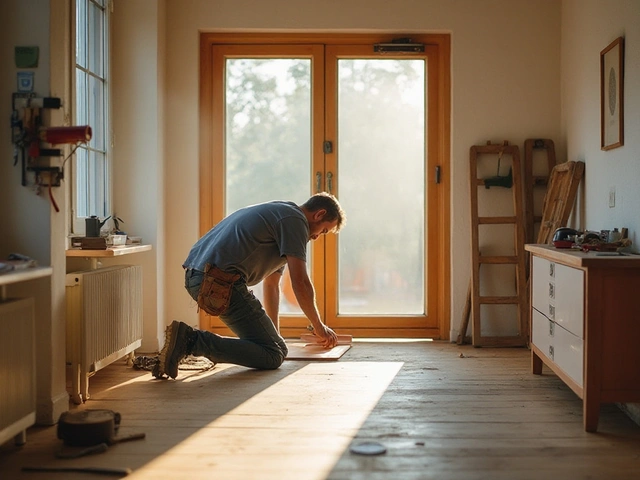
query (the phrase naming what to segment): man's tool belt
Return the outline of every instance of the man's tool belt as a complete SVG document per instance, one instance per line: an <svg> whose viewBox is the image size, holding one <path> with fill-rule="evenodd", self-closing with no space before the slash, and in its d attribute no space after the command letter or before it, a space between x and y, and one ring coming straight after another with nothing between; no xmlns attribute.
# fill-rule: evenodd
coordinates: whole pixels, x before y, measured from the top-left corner
<svg viewBox="0 0 640 480"><path fill-rule="evenodd" d="M224 272L220 269L207 263L205 270L203 280L198 295L197 303L199 308L203 310L208 314L214 316L218 316L225 312L228 307L230 302L233 283L239 279L242 275Z"/></svg>

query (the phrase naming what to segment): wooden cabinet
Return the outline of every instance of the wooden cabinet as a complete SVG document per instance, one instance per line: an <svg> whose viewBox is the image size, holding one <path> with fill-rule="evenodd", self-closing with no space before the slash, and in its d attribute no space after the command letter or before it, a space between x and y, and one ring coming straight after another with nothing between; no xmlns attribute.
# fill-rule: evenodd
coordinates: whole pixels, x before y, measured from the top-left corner
<svg viewBox="0 0 640 480"><path fill-rule="evenodd" d="M640 256L606 256L573 250L562 250L546 245L528 245L524 248L531 253L531 336L532 372L541 375L543 362L555 373L583 400L584 426L586 431L593 432L597 430L601 403L626 402L640 402Z"/></svg>
<svg viewBox="0 0 640 480"><path fill-rule="evenodd" d="M52 267L38 267L0 274L0 384L0 445L14 436L16 446L26 443L26 430L36 422L36 373L34 299L30 298L15 299L9 297L7 288L9 285L50 276L52 272Z"/></svg>

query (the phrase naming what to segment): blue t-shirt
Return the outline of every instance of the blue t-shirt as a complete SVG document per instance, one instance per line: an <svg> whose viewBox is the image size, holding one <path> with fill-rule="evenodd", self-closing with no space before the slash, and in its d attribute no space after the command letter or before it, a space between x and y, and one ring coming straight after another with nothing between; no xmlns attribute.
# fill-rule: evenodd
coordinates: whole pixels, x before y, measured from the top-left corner
<svg viewBox="0 0 640 480"><path fill-rule="evenodd" d="M226 272L240 273L249 286L257 284L270 274L278 270L282 271L286 262L286 256L290 255L306 261L306 250L310 232L308 222L302 210L293 202L273 201L242 208L225 218L202 237L192 248L182 267L204 271L206 263L214 265Z"/></svg>

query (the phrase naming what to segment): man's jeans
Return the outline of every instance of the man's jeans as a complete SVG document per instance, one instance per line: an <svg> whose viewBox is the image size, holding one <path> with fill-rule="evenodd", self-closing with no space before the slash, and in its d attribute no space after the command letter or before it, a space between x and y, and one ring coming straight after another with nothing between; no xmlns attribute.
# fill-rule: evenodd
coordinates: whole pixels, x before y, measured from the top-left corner
<svg viewBox="0 0 640 480"><path fill-rule="evenodd" d="M239 338L223 337L208 331L196 330L197 338L192 354L196 356L204 356L217 363L230 363L258 369L276 369L282 364L288 352L285 341L278 333L272 321L267 315L258 299L249 290L241 278L233 285L230 305L226 312L219 317ZM185 287L192 298L197 301L198 294L204 273L188 268L185 272Z"/></svg>

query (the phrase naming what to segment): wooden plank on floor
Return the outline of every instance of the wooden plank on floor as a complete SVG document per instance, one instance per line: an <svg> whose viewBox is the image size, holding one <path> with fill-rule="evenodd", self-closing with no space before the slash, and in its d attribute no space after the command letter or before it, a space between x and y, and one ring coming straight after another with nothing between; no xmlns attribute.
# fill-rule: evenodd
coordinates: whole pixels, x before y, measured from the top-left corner
<svg viewBox="0 0 640 480"><path fill-rule="evenodd" d="M289 350L286 360L339 360L351 347L351 345L338 345L330 349L327 349L321 345L307 344L303 343L287 342L287 346Z"/></svg>

